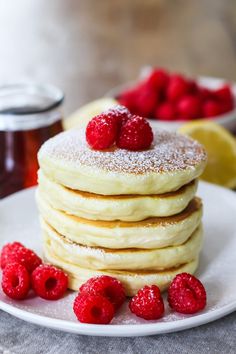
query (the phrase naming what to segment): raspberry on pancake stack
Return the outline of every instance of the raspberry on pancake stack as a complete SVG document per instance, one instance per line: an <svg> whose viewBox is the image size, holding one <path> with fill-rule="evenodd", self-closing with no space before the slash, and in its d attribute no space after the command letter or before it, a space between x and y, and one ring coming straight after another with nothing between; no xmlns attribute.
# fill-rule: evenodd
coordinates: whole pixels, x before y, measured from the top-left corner
<svg viewBox="0 0 236 354"><path fill-rule="evenodd" d="M133 116L126 110L117 107L96 117L89 124L86 130L73 130L62 133L47 141L39 151L39 187L37 193L37 199L41 220L45 258L51 263L64 269L69 276L69 288L76 290L88 279L94 276L105 274L115 277L123 283L127 296L133 296L142 286L157 284L162 291L166 289L176 274L184 272L194 273L198 265L199 254L202 243L202 228L201 224L202 210L201 200L195 196L197 188L197 179L204 169L206 162L206 154L202 146L189 138L170 132L158 131L153 134L148 122L144 118Z"/></svg>

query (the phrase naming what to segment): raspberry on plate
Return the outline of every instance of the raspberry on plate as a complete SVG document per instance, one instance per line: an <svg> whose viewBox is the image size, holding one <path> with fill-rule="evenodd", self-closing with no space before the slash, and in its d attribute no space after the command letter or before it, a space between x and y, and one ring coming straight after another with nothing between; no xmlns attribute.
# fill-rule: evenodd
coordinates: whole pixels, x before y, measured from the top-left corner
<svg viewBox="0 0 236 354"><path fill-rule="evenodd" d="M13 299L22 300L20 299L25 299L29 291L30 287L30 276L25 266L16 262L14 263L10 263L5 266L3 271L2 280L2 288L4 293L9 297Z"/></svg>
<svg viewBox="0 0 236 354"><path fill-rule="evenodd" d="M190 274L186 273L181 273L176 276L173 280L168 290L168 301L171 308L176 311L180 313L187 314L192 314L197 312L203 309L206 305L206 300L207 298L205 289L202 283L197 278Z"/></svg>
<svg viewBox="0 0 236 354"><path fill-rule="evenodd" d="M133 313L137 316L143 318L147 320L153 320L161 318L164 314L164 303L159 288L155 285L151 285L153 286L145 286L141 289L138 292L134 297L130 300L129 307L132 313Z"/></svg>
<svg viewBox="0 0 236 354"><path fill-rule="evenodd" d="M79 291L81 293L93 295L100 295L105 297L114 305L114 309L117 311L124 302L126 297L125 294L124 288L120 281L115 278L105 275L101 275L103 276L94 277L90 279L80 287Z"/></svg>
<svg viewBox="0 0 236 354"><path fill-rule="evenodd" d="M68 276L61 270L51 265L44 264L37 267L33 272L31 278L32 283L32 287L37 295L44 299L49 300L56 300L61 298L64 294L67 289L68 285Z"/></svg>
<svg viewBox="0 0 236 354"><path fill-rule="evenodd" d="M12 242L14 243L9 243L5 245L2 249L1 254L1 268L4 269L6 265L10 263L17 262L25 266L27 270L31 273L35 268L39 266L42 262L41 258L37 256L35 252L27 248L20 243L18 242Z"/></svg>
<svg viewBox="0 0 236 354"><path fill-rule="evenodd" d="M120 134L117 140L117 146L121 148L129 150L138 151L147 149L151 146L153 139L153 134L152 129L148 122L145 118L137 116L133 116L121 127Z"/></svg>
<svg viewBox="0 0 236 354"><path fill-rule="evenodd" d="M20 249L24 247L20 242L12 242L14 243L9 243L4 246L3 247L1 250L1 256L0 254L1 260L1 269L4 269L8 262L8 258L11 254L15 253L18 249Z"/></svg>
<svg viewBox="0 0 236 354"><path fill-rule="evenodd" d="M100 295L95 295L80 293L75 299L73 307L74 312L78 320L83 323L98 324L106 324L110 323L114 316L114 307L110 301L107 298Z"/></svg>

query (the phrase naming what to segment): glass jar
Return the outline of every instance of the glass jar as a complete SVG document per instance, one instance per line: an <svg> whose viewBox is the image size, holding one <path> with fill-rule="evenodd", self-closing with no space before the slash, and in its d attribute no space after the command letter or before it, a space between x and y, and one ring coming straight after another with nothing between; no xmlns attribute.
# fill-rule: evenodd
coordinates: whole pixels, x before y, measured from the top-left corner
<svg viewBox="0 0 236 354"><path fill-rule="evenodd" d="M62 113L61 108L64 97L63 93L55 87L50 85L43 85L28 83L19 83L19 84L0 86L0 199L10 194L20 190L37 184L37 172L38 168L37 153L42 143L51 137L62 131Z"/></svg>

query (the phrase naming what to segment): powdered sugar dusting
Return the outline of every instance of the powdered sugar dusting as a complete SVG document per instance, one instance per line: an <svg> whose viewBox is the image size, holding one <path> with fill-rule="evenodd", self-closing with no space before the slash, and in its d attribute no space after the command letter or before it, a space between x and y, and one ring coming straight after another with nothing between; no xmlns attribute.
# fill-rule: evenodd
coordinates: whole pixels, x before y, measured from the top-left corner
<svg viewBox="0 0 236 354"><path fill-rule="evenodd" d="M129 110L125 107L121 105L116 105L104 111L103 114L107 114L112 113L114 117L115 114L117 117L121 117L119 116L122 115L131 116L131 114Z"/></svg>
<svg viewBox="0 0 236 354"><path fill-rule="evenodd" d="M154 134L154 141L152 147L148 150L136 152L122 149L114 147L108 150L102 151L98 151L90 149L85 139L85 133L83 129L80 130L71 130L60 134L46 142L42 147L39 154L42 159L45 156L62 162L69 163L75 166L88 166L112 172L125 173L144 174L148 172L168 172L192 168L206 160L206 154L202 146L195 141L184 136L165 131L159 131Z"/></svg>

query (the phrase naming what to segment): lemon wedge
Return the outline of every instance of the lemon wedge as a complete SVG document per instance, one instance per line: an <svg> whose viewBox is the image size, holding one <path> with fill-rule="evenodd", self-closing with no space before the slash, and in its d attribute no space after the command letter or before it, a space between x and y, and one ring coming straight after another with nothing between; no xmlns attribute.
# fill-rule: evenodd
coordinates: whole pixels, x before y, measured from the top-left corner
<svg viewBox="0 0 236 354"><path fill-rule="evenodd" d="M81 127L85 127L87 125L88 121L92 119L93 117L110 108L113 106L118 104L119 103L115 99L106 97L107 98L101 98L91 102L81 107L71 115L63 121L63 128L66 130L73 128Z"/></svg>
<svg viewBox="0 0 236 354"><path fill-rule="evenodd" d="M228 132L225 128L211 121L195 121L193 122L187 123L179 128L178 132L187 135L200 142L206 149L208 156L208 162L205 170L201 176L201 179L213 183L230 188L236 188L236 140L233 135Z"/></svg>

